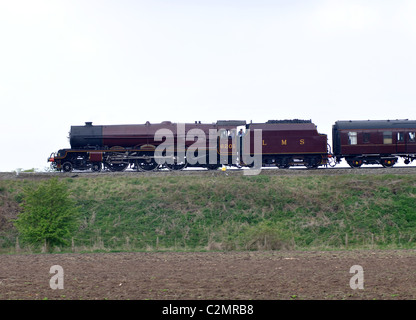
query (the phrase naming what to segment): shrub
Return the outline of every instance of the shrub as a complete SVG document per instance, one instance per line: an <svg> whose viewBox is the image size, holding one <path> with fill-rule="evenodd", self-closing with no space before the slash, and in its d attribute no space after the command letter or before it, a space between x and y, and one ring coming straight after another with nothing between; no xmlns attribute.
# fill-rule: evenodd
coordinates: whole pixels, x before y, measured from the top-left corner
<svg viewBox="0 0 416 320"><path fill-rule="evenodd" d="M67 245L72 234L76 230L78 218L78 211L74 201L70 196L65 184L57 179L51 179L41 183L37 189L25 189L23 194L22 211L14 222L14 224L18 231L21 239L25 242L36 245L45 245L47 251L51 251L53 246L62 245Z"/></svg>

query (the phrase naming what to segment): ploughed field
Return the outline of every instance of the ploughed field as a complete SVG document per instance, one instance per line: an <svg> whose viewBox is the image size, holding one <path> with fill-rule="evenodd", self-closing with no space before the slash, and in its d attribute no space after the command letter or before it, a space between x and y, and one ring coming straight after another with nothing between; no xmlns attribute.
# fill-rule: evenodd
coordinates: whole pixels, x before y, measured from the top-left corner
<svg viewBox="0 0 416 320"><path fill-rule="evenodd" d="M295 251L166 252L89 253L6 255L0 257L0 300L15 299L89 300L100 299L160 300L217 299L223 300L234 299L308 300L312 299L409 300L416 299L416 250L403 250L311 251L307 252ZM63 273L63 289L51 289L50 282L59 284L49 269L55 265L61 266ZM358 273L350 273L350 268L357 265L362 267L363 273L362 282L364 289L352 289L349 281L359 285Z"/></svg>

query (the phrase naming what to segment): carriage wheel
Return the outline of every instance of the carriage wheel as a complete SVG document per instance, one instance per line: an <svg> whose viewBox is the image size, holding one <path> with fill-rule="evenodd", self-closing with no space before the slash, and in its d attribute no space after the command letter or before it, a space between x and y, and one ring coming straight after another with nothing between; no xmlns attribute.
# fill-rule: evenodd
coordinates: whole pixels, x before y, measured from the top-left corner
<svg viewBox="0 0 416 320"><path fill-rule="evenodd" d="M361 167L362 163L363 165L363 161L358 159L354 159L352 160L348 160L347 162L350 166L350 167L354 168L358 168Z"/></svg>
<svg viewBox="0 0 416 320"><path fill-rule="evenodd" d="M394 159L385 159L381 161L382 166L386 168L389 168L394 166L396 162Z"/></svg>

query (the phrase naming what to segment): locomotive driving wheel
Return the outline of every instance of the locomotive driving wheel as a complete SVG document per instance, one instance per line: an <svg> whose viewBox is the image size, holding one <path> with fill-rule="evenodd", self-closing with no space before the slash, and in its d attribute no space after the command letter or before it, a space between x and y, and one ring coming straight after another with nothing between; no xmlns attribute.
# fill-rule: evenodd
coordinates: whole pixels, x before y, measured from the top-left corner
<svg viewBox="0 0 416 320"><path fill-rule="evenodd" d="M153 171L157 169L159 165L154 159L155 158L150 158L141 159L136 162L136 167L138 171Z"/></svg>
<svg viewBox="0 0 416 320"><path fill-rule="evenodd" d="M115 172L120 172L126 170L127 166L128 168L128 163L108 163L106 164L110 171Z"/></svg>
<svg viewBox="0 0 416 320"><path fill-rule="evenodd" d="M108 153L105 165L110 171L115 172L120 172L126 170L129 165L128 161L126 159L127 153L125 148L120 146L114 146L110 148L111 152Z"/></svg>

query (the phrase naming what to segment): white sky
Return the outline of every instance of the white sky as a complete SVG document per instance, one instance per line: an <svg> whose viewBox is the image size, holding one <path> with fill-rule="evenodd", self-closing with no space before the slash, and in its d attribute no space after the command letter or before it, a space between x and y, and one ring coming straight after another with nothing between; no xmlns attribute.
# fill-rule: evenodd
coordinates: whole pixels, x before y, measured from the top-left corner
<svg viewBox="0 0 416 320"><path fill-rule="evenodd" d="M416 0L365 1L317 0L156 0L68 1L50 0L0 0L0 171L47 167L46 159L52 151L69 147L68 134L71 125L83 125L86 120L98 124L119 124L170 121L177 122L200 121L210 123L220 119L239 119L256 122L272 119L312 119L319 131L331 137L331 126L337 120L362 119L416 119Z"/></svg>

